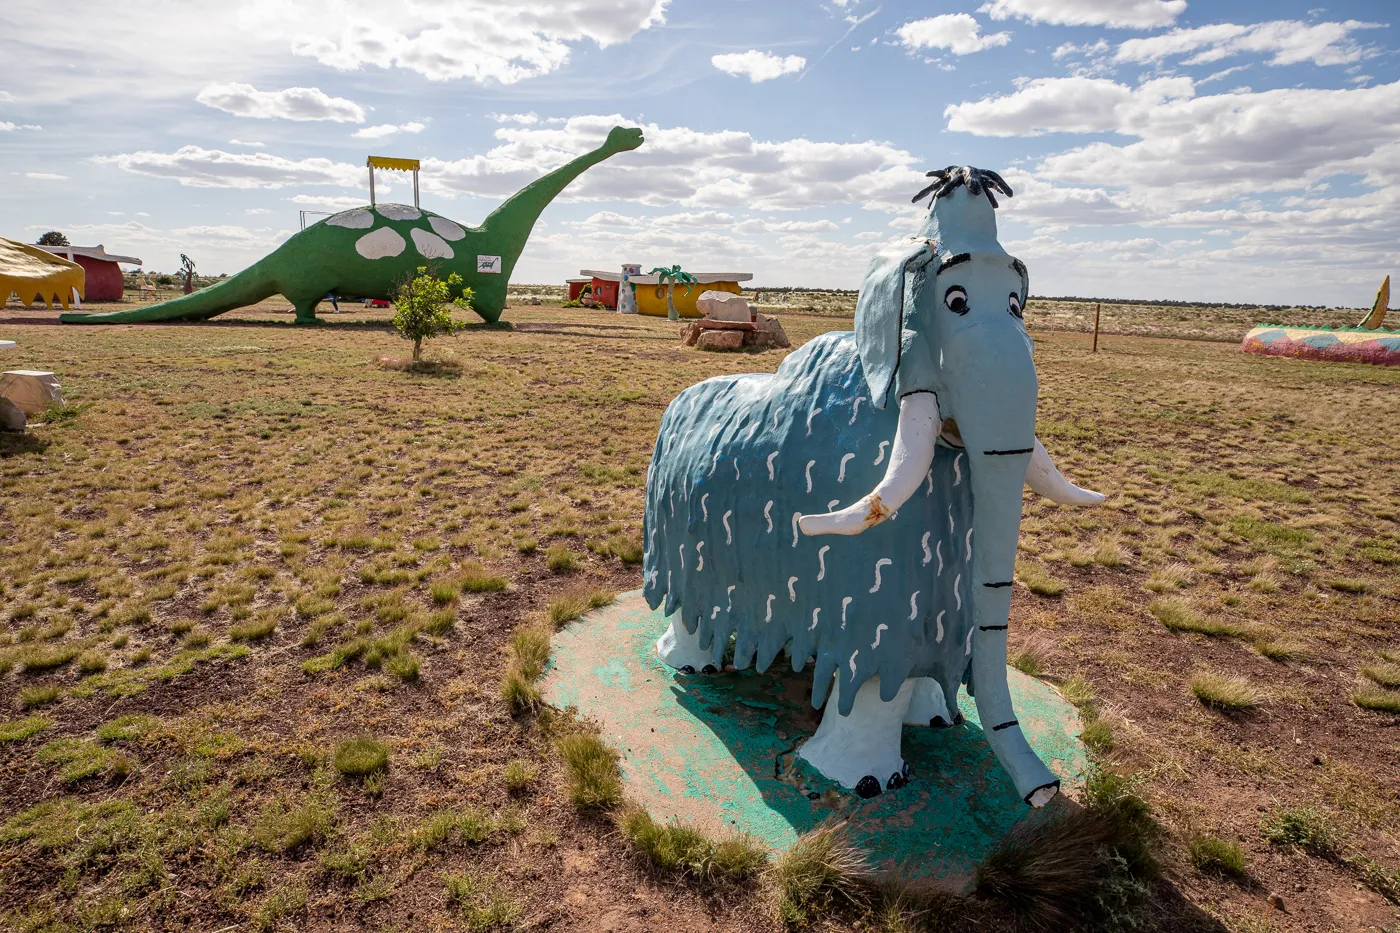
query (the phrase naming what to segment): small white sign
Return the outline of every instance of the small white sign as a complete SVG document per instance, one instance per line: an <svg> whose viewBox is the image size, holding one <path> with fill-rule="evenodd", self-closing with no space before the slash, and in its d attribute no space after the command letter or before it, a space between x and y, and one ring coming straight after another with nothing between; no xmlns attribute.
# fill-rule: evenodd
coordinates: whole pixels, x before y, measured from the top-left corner
<svg viewBox="0 0 1400 933"><path fill-rule="evenodd" d="M477 273L500 274L502 270L502 256L477 255Z"/></svg>

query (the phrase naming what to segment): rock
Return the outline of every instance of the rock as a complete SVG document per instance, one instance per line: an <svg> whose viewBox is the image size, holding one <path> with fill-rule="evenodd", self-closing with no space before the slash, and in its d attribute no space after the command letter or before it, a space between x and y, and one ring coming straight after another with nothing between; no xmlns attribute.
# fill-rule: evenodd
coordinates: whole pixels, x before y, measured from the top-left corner
<svg viewBox="0 0 1400 933"><path fill-rule="evenodd" d="M27 422L27 418L24 412L6 398L0 397L0 430L13 431L24 431Z"/></svg>
<svg viewBox="0 0 1400 933"><path fill-rule="evenodd" d="M725 330L705 329L699 336L696 343L700 349L709 350L740 350L744 344L744 332L736 330Z"/></svg>
<svg viewBox="0 0 1400 933"><path fill-rule="evenodd" d="M690 324L682 328L683 339L683 343L688 346L694 346L703 330L697 324Z"/></svg>
<svg viewBox="0 0 1400 933"><path fill-rule="evenodd" d="M722 321L751 322L752 312L748 303L741 295L715 290L707 290L697 300L697 309L711 320Z"/></svg>
<svg viewBox="0 0 1400 933"><path fill-rule="evenodd" d="M1287 908L1284 900L1279 894L1274 894L1269 896L1269 903L1276 909L1282 912L1287 912Z"/></svg>
<svg viewBox="0 0 1400 933"><path fill-rule="evenodd" d="M20 370L0 373L0 398L6 398L28 416L42 415L50 406L65 404L59 382L53 372Z"/></svg>
<svg viewBox="0 0 1400 933"><path fill-rule="evenodd" d="M780 322L775 317L759 313L757 317L756 324L758 331L770 335L770 345L785 348L792 346Z"/></svg>

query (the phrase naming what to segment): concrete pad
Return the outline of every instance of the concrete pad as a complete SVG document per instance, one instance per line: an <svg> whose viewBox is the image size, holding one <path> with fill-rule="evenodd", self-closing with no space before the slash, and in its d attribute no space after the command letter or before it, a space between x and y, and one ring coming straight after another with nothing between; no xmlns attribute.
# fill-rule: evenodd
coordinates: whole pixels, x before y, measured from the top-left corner
<svg viewBox="0 0 1400 933"><path fill-rule="evenodd" d="M647 606L639 591L630 591L610 606L590 613L555 636L552 658L542 684L547 701L560 708L571 706L601 726L604 738L622 753L621 768L628 796L661 821L675 817L715 835L738 831L749 832L774 850L786 850L800 835L833 816L849 820L854 839L870 853L872 865L915 882L959 890L968 887L974 869L1018 821L1046 818L1023 803L983 738L973 701L964 694L958 700L967 724L950 730L905 727L903 753L913 772L911 785L862 802L797 759L796 748L817 729L820 713L810 707L810 670L796 675L781 658L764 675L748 671L706 677L679 675L658 660L653 645L668 624ZM1049 686L1008 668L1011 693L1021 725L1030 743L1069 789L1081 783L1088 764L1077 711Z"/></svg>

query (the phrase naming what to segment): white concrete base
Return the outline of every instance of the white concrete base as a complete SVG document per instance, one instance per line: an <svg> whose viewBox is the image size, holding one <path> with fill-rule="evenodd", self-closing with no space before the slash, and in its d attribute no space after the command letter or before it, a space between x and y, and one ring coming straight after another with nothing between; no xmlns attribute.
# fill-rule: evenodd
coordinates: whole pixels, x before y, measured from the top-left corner
<svg viewBox="0 0 1400 933"><path fill-rule="evenodd" d="M903 721L907 725L928 727L936 724L943 727L954 725L954 714L950 714L941 684L932 678L911 678L913 685L913 693L909 708Z"/></svg>
<svg viewBox="0 0 1400 933"><path fill-rule="evenodd" d="M872 797L885 790L903 786L908 780L908 771L901 752L902 728L915 691L915 679L906 680L894 700L887 703L881 700L878 676L866 680L858 690L849 716L841 716L838 711L841 685L839 676L827 700L818 730L798 751L798 756L828 778L866 798Z"/></svg>
<svg viewBox="0 0 1400 933"><path fill-rule="evenodd" d="M709 651L702 650L699 642L698 627L696 635L689 633L681 622L678 615L673 615L669 626L656 643L657 654L662 661L674 669L690 673L706 673L707 666L712 673L722 669L722 661L725 645L717 638Z"/></svg>

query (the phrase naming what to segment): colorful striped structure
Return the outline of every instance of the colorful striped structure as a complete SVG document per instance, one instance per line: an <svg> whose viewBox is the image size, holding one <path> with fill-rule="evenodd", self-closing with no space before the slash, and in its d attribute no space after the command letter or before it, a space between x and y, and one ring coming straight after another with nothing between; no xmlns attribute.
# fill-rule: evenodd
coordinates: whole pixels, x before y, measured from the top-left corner
<svg viewBox="0 0 1400 933"><path fill-rule="evenodd" d="M1400 330L1388 330L1381 327L1389 300L1390 280L1387 276L1377 294L1375 303L1359 326L1351 328L1301 327L1267 324L1257 326L1247 333L1242 343L1243 352L1325 361L1369 363L1379 365L1400 365Z"/></svg>

